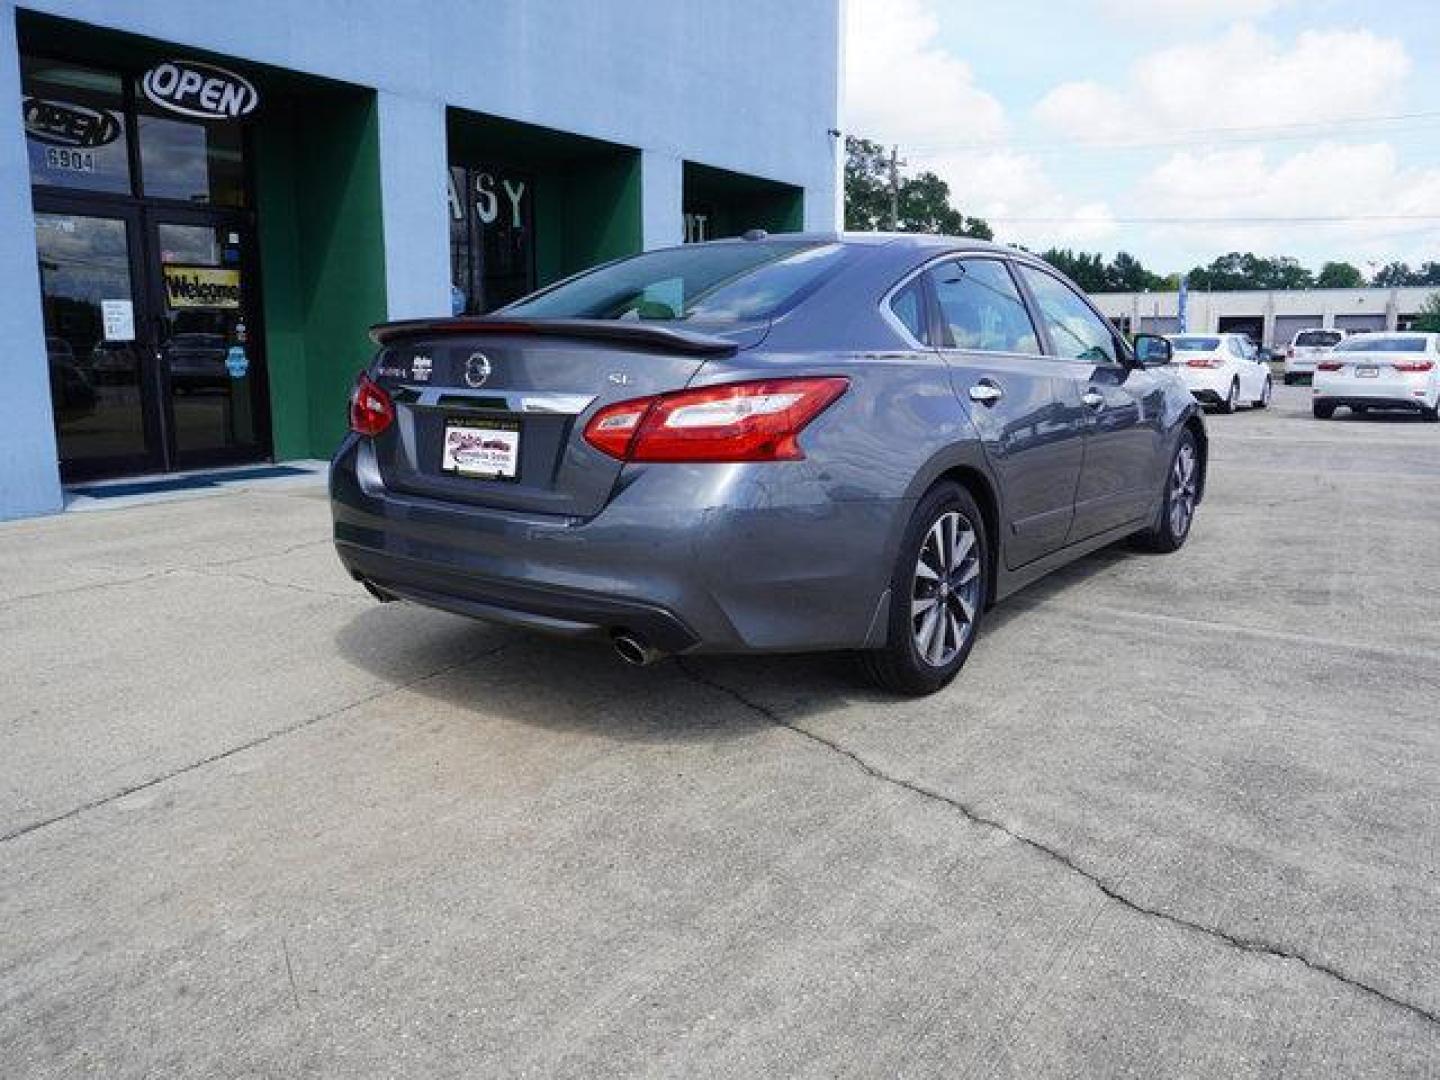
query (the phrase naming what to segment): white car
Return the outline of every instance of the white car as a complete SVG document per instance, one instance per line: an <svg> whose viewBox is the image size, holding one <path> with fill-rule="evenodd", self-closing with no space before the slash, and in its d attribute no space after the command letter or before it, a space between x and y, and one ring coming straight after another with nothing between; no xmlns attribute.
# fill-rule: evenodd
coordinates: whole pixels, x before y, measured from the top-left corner
<svg viewBox="0 0 1440 1080"><path fill-rule="evenodd" d="M1347 337L1347 331L1335 329L1314 328L1298 331L1287 349L1284 364L1284 381L1287 385L1311 379L1318 363L1324 359L1328 353Z"/></svg>
<svg viewBox="0 0 1440 1080"><path fill-rule="evenodd" d="M1395 409L1417 411L1429 422L1440 420L1440 334L1419 332L1376 333L1348 337L1317 365L1312 392L1314 417L1324 419L1332 417L1337 407L1347 406L1354 412Z"/></svg>
<svg viewBox="0 0 1440 1080"><path fill-rule="evenodd" d="M1217 405L1222 412L1231 413L1244 401L1256 408L1265 408L1269 404L1272 392L1272 380L1268 365L1262 362L1257 351L1238 333L1167 335L1173 350L1172 363L1195 398L1205 404Z"/></svg>

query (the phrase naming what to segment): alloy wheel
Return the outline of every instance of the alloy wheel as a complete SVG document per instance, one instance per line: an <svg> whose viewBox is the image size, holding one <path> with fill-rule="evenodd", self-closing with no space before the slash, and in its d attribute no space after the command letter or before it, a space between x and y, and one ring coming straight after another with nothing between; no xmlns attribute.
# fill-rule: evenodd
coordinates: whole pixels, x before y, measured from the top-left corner
<svg viewBox="0 0 1440 1080"><path fill-rule="evenodd" d="M1177 540L1185 536L1193 519L1198 488L1197 477L1197 457L1194 445L1188 440L1183 442L1173 463L1169 485L1168 500L1169 522L1172 534Z"/></svg>
<svg viewBox="0 0 1440 1080"><path fill-rule="evenodd" d="M982 578L979 546L973 524L959 511L946 511L932 524L917 558L912 584L911 622L913 638L917 654L930 666L940 668L949 664L962 649L972 633L979 603Z"/></svg>

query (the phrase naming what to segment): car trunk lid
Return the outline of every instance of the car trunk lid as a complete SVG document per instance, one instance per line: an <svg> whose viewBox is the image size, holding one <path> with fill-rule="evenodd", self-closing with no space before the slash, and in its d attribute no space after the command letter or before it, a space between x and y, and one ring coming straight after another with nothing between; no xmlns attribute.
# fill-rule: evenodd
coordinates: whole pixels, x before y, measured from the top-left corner
<svg viewBox="0 0 1440 1080"><path fill-rule="evenodd" d="M734 325L700 330L612 320L561 320L448 319L381 324L371 334L382 347L370 373L394 398L397 420L376 442L377 460L387 487L395 491L458 504L586 518L598 513L608 500L624 464L592 448L583 439L584 424L595 410L611 403L684 388L707 359L729 355L762 341L769 324Z"/></svg>

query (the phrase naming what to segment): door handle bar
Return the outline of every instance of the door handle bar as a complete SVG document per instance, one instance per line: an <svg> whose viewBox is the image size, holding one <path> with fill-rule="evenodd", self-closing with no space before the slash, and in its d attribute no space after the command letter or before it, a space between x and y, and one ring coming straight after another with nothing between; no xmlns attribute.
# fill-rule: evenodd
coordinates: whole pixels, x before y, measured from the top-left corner
<svg viewBox="0 0 1440 1080"><path fill-rule="evenodd" d="M1002 388L992 382L981 382L969 387L968 396L972 401L989 406L1000 400L1004 396Z"/></svg>

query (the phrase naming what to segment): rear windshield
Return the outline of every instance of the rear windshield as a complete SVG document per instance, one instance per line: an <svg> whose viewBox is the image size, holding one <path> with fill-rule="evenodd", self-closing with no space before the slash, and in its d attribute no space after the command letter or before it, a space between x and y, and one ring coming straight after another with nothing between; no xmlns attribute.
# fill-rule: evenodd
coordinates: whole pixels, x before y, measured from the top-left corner
<svg viewBox="0 0 1440 1080"><path fill-rule="evenodd" d="M647 253L604 266L502 309L505 315L541 318L569 318L728 323L765 319L782 313L839 266L847 253L847 245L809 241L745 241L669 249Z"/></svg>
<svg viewBox="0 0 1440 1080"><path fill-rule="evenodd" d="M1390 337L1378 335L1365 335L1348 338L1336 346L1336 351L1353 352L1419 353L1426 351L1427 339L1419 337Z"/></svg>
<svg viewBox="0 0 1440 1080"><path fill-rule="evenodd" d="M1317 346L1328 347L1337 345L1342 339L1342 335L1334 331L1318 330L1303 331L1296 335L1293 343L1297 346Z"/></svg>
<svg viewBox="0 0 1440 1080"><path fill-rule="evenodd" d="M1220 341L1218 337L1177 337L1171 338L1172 350L1176 352L1210 352L1218 349Z"/></svg>

